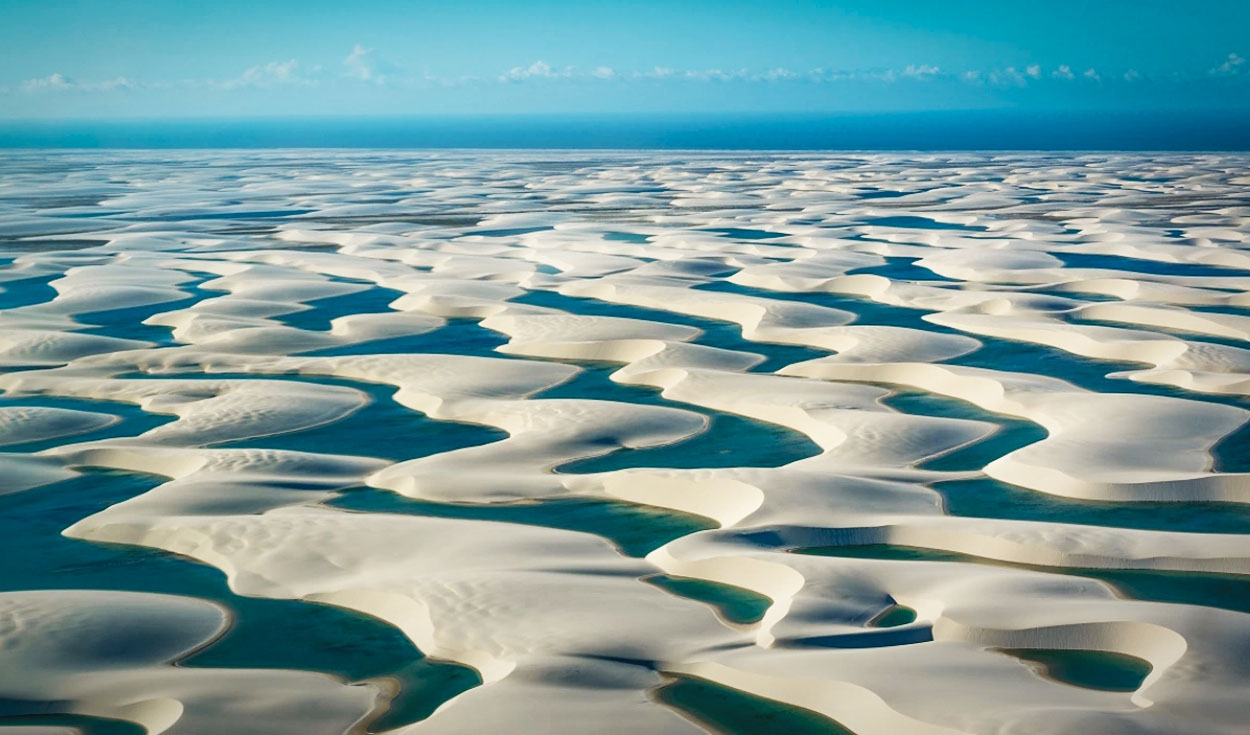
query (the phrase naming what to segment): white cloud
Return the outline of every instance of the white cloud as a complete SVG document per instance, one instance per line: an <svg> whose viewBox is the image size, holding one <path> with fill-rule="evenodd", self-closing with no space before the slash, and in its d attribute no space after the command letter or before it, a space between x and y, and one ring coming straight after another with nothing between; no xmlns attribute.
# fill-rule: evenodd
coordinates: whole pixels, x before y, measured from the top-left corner
<svg viewBox="0 0 1250 735"><path fill-rule="evenodd" d="M747 75L746 70L734 71L725 71L716 67L715 69L693 70L689 70L684 73L685 78L698 81L729 81Z"/></svg>
<svg viewBox="0 0 1250 735"><path fill-rule="evenodd" d="M24 92L65 92L69 91L88 92L103 92L136 89L140 85L125 77L117 77L113 79L97 82L78 82L60 73L53 73L48 76L24 81L18 87Z"/></svg>
<svg viewBox="0 0 1250 735"><path fill-rule="evenodd" d="M92 85L93 88L102 91L110 91L122 89L128 90L137 88L139 85L127 78L119 76L113 79L100 82Z"/></svg>
<svg viewBox="0 0 1250 735"><path fill-rule="evenodd" d="M789 69L781 67L777 67L760 74L754 75L751 79L763 81L783 81L797 78L799 75Z"/></svg>
<svg viewBox="0 0 1250 735"><path fill-rule="evenodd" d="M264 88L285 85L312 85L312 81L303 77L299 73L299 64L294 58L286 61L275 61L262 65L254 66L244 71L239 77L219 82L208 81L208 85L227 90L254 87Z"/></svg>
<svg viewBox="0 0 1250 735"><path fill-rule="evenodd" d="M1220 65L1210 70L1209 74L1218 75L1225 75L1238 74L1243 70L1246 60L1236 53L1229 53L1224 62Z"/></svg>
<svg viewBox="0 0 1250 735"><path fill-rule="evenodd" d="M850 79L850 74L845 71L831 71L820 66L808 72L808 79L817 83L824 83L824 81L837 81L845 79Z"/></svg>
<svg viewBox="0 0 1250 735"><path fill-rule="evenodd" d="M76 89L77 85L69 78L58 72L41 78L27 80L21 83L20 88L24 91L29 92L50 90L51 91L62 91Z"/></svg>
<svg viewBox="0 0 1250 735"><path fill-rule="evenodd" d="M514 67L512 71L512 76L539 77L548 78L552 76L552 71L550 66L539 59L526 69L520 70Z"/></svg>
<svg viewBox="0 0 1250 735"><path fill-rule="evenodd" d="M635 71L629 74L630 79L663 79L671 77L677 74L674 69L657 65L650 70L641 72Z"/></svg>
<svg viewBox="0 0 1250 735"><path fill-rule="evenodd" d="M807 72L807 76L811 81L823 83L851 80L856 78L856 73L852 71L840 70L827 70L823 68L816 68Z"/></svg>
<svg viewBox="0 0 1250 735"><path fill-rule="evenodd" d="M901 73L903 76L920 79L929 79L941 73L939 67L930 65L908 65Z"/></svg>
<svg viewBox="0 0 1250 735"><path fill-rule="evenodd" d="M358 43L354 45L353 49L342 62L346 69L345 75L358 80L379 83L384 82L384 77L379 74L372 56L374 50Z"/></svg>
<svg viewBox="0 0 1250 735"><path fill-rule="evenodd" d="M818 67L803 72L780 66L760 70L711 68L701 69L677 69L657 65L648 70L623 70L604 65L579 69L572 66L555 67L540 59L526 66L516 66L496 76L441 76L428 71L418 74L407 74L376 56L373 49L356 43L338 67L302 66L294 59L257 65L230 79L156 79L139 82L122 76L103 81L81 82L59 72L0 88L0 94L26 93L89 92L208 88L226 90L288 86L315 86L336 77L375 84L389 84L407 88L434 85L449 87L482 84L573 79L590 82L662 80L672 82L792 83L798 81L822 84L849 82L890 84L908 80L940 80L1006 88L1024 88L1041 79L1104 81L1104 77L1118 81L1163 83L1203 78L1210 74L1250 80L1250 63L1237 53L1229 53L1220 65L1209 70L1191 69L1164 75L1144 75L1135 69L1101 73L1091 67L1081 72L1064 63L1047 72L1040 64L992 69L971 69L959 72L944 71L932 64L910 64L902 68L849 69L833 70Z"/></svg>
<svg viewBox="0 0 1250 735"><path fill-rule="evenodd" d="M1010 66L1002 70L997 70L991 71L988 75L989 82L997 86L1025 86L1027 82L1026 75L1018 70L1014 66Z"/></svg>
<svg viewBox="0 0 1250 735"><path fill-rule="evenodd" d="M573 67L567 66L562 69L554 69L543 61L539 60L527 67L514 67L498 77L500 82L519 81L529 79L546 79L567 78L573 75Z"/></svg>

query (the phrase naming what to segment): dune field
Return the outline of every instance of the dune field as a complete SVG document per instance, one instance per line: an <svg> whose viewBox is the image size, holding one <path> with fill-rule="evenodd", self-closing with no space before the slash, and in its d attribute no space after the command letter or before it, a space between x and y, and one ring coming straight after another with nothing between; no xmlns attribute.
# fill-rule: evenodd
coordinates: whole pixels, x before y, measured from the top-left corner
<svg viewBox="0 0 1250 735"><path fill-rule="evenodd" d="M1250 156L1217 154L928 154L294 151L0 152L0 734L170 735L848 733L859 735L1149 735L1246 733L1250 703Z"/></svg>

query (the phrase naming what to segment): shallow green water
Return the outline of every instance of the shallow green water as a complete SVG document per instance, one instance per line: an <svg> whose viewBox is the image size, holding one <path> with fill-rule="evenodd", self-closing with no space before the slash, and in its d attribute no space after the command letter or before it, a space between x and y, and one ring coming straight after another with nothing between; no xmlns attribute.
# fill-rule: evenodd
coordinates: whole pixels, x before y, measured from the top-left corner
<svg viewBox="0 0 1250 735"><path fill-rule="evenodd" d="M100 440L112 438L134 436L175 420L173 415L147 413L134 404L117 401L93 400L56 396L34 395L14 395L6 393L0 396L0 407L34 406L75 410L115 416L120 419L112 424L84 433L6 445L1 451L8 453L32 453L67 444Z"/></svg>
<svg viewBox="0 0 1250 735"><path fill-rule="evenodd" d="M919 258L885 256L886 263L882 265L862 267L848 270L846 275L867 274L872 274L885 277L894 281L911 282L942 281L955 283L955 279L950 279L924 267L914 264Z"/></svg>
<svg viewBox="0 0 1250 735"><path fill-rule="evenodd" d="M477 319L449 319L444 326L421 334L387 338L304 352L301 356L337 356L379 354L448 354L477 356L507 359L511 356L493 351L508 341L505 335L477 326Z"/></svg>
<svg viewBox="0 0 1250 735"><path fill-rule="evenodd" d="M900 412L930 416L983 421L995 424L998 428L989 436L919 464L919 468L940 471L978 471L990 462L1015 450L1044 439L1048 435L1045 429L1033 422L1016 417L989 412L971 403L942 395L912 390L896 390L892 394L882 399L881 403Z"/></svg>
<svg viewBox="0 0 1250 735"><path fill-rule="evenodd" d="M394 312L388 305L404 295L404 292L350 279L337 278L332 280L359 284L369 286L364 290L307 301L304 305L308 308L273 318L291 327L313 331L327 331L331 329L331 321L340 317L357 314L377 314Z"/></svg>
<svg viewBox="0 0 1250 735"><path fill-rule="evenodd" d="M958 223L939 221L927 217L906 215L892 215L894 216L870 217L862 220L864 224L887 227L910 228L926 230L959 230L971 232L984 232L988 228L978 225L967 225Z"/></svg>
<svg viewBox="0 0 1250 735"><path fill-rule="evenodd" d="M428 660L393 625L338 607L298 601L243 597L230 592L223 574L214 568L176 555L144 547L87 542L62 536L60 531L79 520L139 494L162 482L162 478L111 471L94 471L60 483L0 497L0 527L8 543L24 553L0 555L0 583L7 589L104 589L183 595L216 601L230 612L232 624L219 640L181 661L186 666L298 669L320 671L352 681L386 677L398 681L402 689L392 707L410 722L425 717L446 699L481 682L476 673L464 666Z"/></svg>
<svg viewBox="0 0 1250 735"><path fill-rule="evenodd" d="M49 713L45 714L6 714L6 710L17 711L27 711L26 706L38 708L40 703L13 702L10 706L0 700L0 733L11 727L50 728L70 728L85 735L147 735L148 729L129 721L78 714Z"/></svg>
<svg viewBox="0 0 1250 735"><path fill-rule="evenodd" d="M533 525L591 533L609 540L626 556L642 557L668 542L685 535L719 526L715 521L701 516L614 500L578 497L551 498L515 503L459 504L412 499L392 492L367 488L353 488L345 491L325 504L333 507L362 512L380 512L448 518L458 518Z"/></svg>
<svg viewBox="0 0 1250 735"><path fill-rule="evenodd" d="M698 677L669 674L672 681L656 690L655 695L658 700L683 712L692 719L715 733L729 735L856 735L841 724L818 713L740 691Z"/></svg>
<svg viewBox="0 0 1250 735"><path fill-rule="evenodd" d="M819 454L821 448L804 435L785 427L737 415L664 399L656 389L615 383L609 377L619 366L601 363L597 365L582 365L586 368L571 380L542 393L541 398L577 398L615 400L628 403L674 407L705 415L708 422L707 428L693 437L656 447L623 450L567 463L557 468L560 473L583 474L639 467L670 468L757 467L776 467Z"/></svg>
<svg viewBox="0 0 1250 735"><path fill-rule="evenodd" d="M1153 325L1147 327L1128 322L1120 322L1082 317L1078 314L1070 316L1067 320L1073 323L1091 326L1098 326L1116 329L1130 329L1149 332L1176 337L1198 345L1214 345L1225 346L1245 350L1249 344L1245 341L1228 337L1221 337L1205 333L1176 328Z"/></svg>
<svg viewBox="0 0 1250 735"><path fill-rule="evenodd" d="M1088 358L1034 343L963 333L923 320L924 311L883 305L868 299L827 293L788 293L745 287L725 281L716 281L699 286L706 289L772 298L793 300L852 311L858 315L854 324L872 324L904 327L936 333L969 336L982 343L982 347L968 354L945 361L951 364L1056 377L1088 390L1101 393L1132 393L1180 398L1250 409L1250 397L1202 393L1176 387L1108 377L1110 373L1146 369L1149 365ZM1250 471L1250 422L1215 445L1212 450L1216 470L1226 472ZM913 405L928 404L920 413L930 413L942 398L904 399L901 407L910 399ZM926 467L949 469L954 456L934 460ZM995 422L1010 427L1015 419L991 413Z"/></svg>
<svg viewBox="0 0 1250 735"><path fill-rule="evenodd" d="M889 628L910 624L917 619L917 612L912 608L897 604L893 604L869 621L870 627Z"/></svg>
<svg viewBox="0 0 1250 735"><path fill-rule="evenodd" d="M80 331L106 336L145 341L162 346L173 344L172 328L168 326L143 324L144 320L158 314L187 308L202 300L222 296L222 292L206 290L200 287L201 280L178 284L174 287L186 293L186 297L161 303L94 311L75 315L74 320L87 326Z"/></svg>
<svg viewBox="0 0 1250 735"><path fill-rule="evenodd" d="M50 301L57 296L57 291L48 284L52 281L62 276L59 274L26 277L0 281L0 309L6 310Z"/></svg>
<svg viewBox="0 0 1250 735"><path fill-rule="evenodd" d="M751 624L759 621L773 603L771 599L754 591L731 585L693 578L661 574L643 578L646 582L677 595L700 601L710 605L727 621L740 624Z"/></svg>
<svg viewBox="0 0 1250 735"><path fill-rule="evenodd" d="M767 240L786 237L787 233L780 233L754 229L729 227L727 228L706 228L700 231L714 233L731 239L746 240Z"/></svg>
<svg viewBox="0 0 1250 735"><path fill-rule="evenodd" d="M1087 650L1021 648L995 649L1033 665L1046 677L1074 686L1105 691L1130 692L1139 688L1152 669L1148 661L1132 656L1105 651Z"/></svg>
<svg viewBox="0 0 1250 735"><path fill-rule="evenodd" d="M1250 506L1236 503L1182 502L1103 502L1061 497L1022 488L989 478L936 482L932 487L943 496L946 512L958 516L1066 523L1112 527L1200 533L1250 533Z"/></svg>
<svg viewBox="0 0 1250 735"><path fill-rule="evenodd" d="M395 402L393 396L397 389L391 385L309 375L262 376L266 379L287 379L304 382L349 387L365 392L369 400L366 405L343 418L331 423L276 435L241 440L220 445L224 447L237 446L374 457L396 461L402 461L487 443L506 438L506 432L492 427L459 422L437 421ZM230 377L260 378L255 374L231 374ZM205 378L220 378L224 376L213 374Z"/></svg>
<svg viewBox="0 0 1250 735"><path fill-rule="evenodd" d="M1003 561L954 552L886 544L813 547L794 549L794 553L854 558L927 562L956 562L1002 566L1031 571L1087 577L1106 582L1126 597L1149 601L1192 604L1250 613L1250 577L1228 574L1142 570L1122 570L1034 565Z"/></svg>
<svg viewBox="0 0 1250 735"><path fill-rule="evenodd" d="M821 453L819 447L804 435L774 424L664 399L656 389L613 382L610 376L620 365L580 362L582 370L572 378L535 396L544 399L571 398L619 401L623 403L676 407L708 416L708 428L691 438L657 447L618 450L611 453L566 463L557 471L573 475L633 467L691 468L696 467L778 466ZM504 439L507 432L488 426L432 419L396 403L392 397L396 390L392 385L306 374L196 373L180 374L176 378L285 380L350 387L367 393L369 404L333 423L270 436L245 439L219 446L240 446L377 457L401 461ZM133 373L129 377L151 377Z"/></svg>
<svg viewBox="0 0 1250 735"><path fill-rule="evenodd" d="M515 303L559 309L568 312L587 315L638 319L694 327L704 333L691 341L697 344L751 353L761 356L763 360L751 369L755 372L773 372L789 364L828 356L828 351L803 346L756 342L742 338L741 328L737 323L710 319L668 311L585 298L565 296L554 291L533 290L511 300Z"/></svg>
<svg viewBox="0 0 1250 735"><path fill-rule="evenodd" d="M1064 267L1073 268L1106 269L1120 271L1129 274L1138 274L1195 277L1242 277L1250 275L1250 271L1230 266L1217 266L1183 262L1179 263L1160 261L1116 255L1066 252L1057 251L1049 253L1063 262Z"/></svg>

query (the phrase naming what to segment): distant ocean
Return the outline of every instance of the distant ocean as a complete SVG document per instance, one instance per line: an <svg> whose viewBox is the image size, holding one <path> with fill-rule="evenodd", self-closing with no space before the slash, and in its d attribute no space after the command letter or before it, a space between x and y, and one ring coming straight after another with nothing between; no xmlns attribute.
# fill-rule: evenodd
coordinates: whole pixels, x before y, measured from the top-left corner
<svg viewBox="0 0 1250 735"><path fill-rule="evenodd" d="M1250 150L1250 110L1238 111L1168 113L1084 111L1041 113L998 111L816 115L576 115L388 117L329 117L222 119L22 121L0 122L0 148L444 148L798 150L1127 150L1227 151Z"/></svg>

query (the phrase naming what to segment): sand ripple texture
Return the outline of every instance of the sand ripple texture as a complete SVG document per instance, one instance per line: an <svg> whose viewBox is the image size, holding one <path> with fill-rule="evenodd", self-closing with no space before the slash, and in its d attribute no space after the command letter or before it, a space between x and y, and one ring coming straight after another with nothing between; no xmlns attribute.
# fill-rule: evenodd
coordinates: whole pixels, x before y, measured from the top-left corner
<svg viewBox="0 0 1250 735"><path fill-rule="evenodd" d="M1230 155L480 153L473 152L6 152L0 159L0 545L0 726L35 733L559 733L822 732L866 735L1244 733L1250 717L1250 232L1250 158Z"/></svg>

